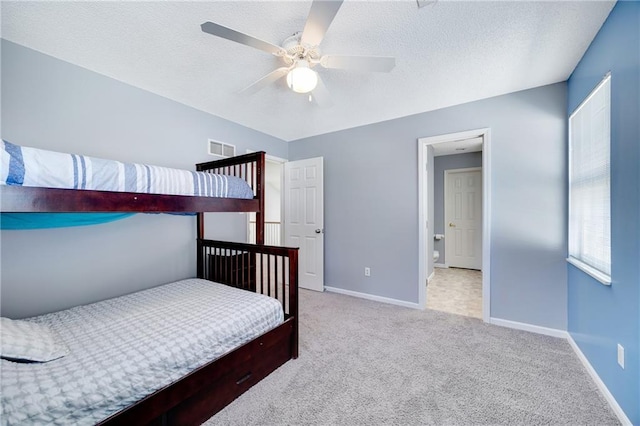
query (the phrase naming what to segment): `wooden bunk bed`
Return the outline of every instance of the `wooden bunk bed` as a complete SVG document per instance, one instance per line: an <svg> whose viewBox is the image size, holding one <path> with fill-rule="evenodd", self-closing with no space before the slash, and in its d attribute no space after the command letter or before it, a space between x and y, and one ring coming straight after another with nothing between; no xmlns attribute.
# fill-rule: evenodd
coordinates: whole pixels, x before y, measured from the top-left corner
<svg viewBox="0 0 640 426"><path fill-rule="evenodd" d="M287 361L298 356L298 248L264 246L264 151L230 158L196 165L198 171L237 176L247 181L255 193L254 199L213 198L207 197L64 189L0 185L0 205L2 212L138 212L197 213L197 235L195 247L197 254L197 277L269 296L281 302L284 313L284 323L217 359L201 366L183 377L130 406L103 420L100 424L106 425L133 424L177 424L181 425L200 424ZM204 239L204 212L256 212L256 245L218 241Z"/></svg>

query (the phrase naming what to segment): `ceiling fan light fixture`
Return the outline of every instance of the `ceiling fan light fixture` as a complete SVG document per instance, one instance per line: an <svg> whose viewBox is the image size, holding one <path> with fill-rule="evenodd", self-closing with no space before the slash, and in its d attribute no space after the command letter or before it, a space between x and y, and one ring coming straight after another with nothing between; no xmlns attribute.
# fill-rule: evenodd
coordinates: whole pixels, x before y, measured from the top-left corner
<svg viewBox="0 0 640 426"><path fill-rule="evenodd" d="M318 74L310 68L307 60L298 60L294 68L287 73L286 81L289 88L295 92L300 93L308 93L316 88L318 81Z"/></svg>

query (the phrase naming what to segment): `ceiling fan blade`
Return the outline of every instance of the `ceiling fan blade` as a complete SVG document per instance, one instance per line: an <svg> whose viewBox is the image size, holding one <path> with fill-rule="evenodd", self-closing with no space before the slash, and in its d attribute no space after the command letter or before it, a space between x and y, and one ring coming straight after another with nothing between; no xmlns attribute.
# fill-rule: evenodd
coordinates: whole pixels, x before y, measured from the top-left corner
<svg viewBox="0 0 640 426"><path fill-rule="evenodd" d="M258 49L276 55L281 55L286 52L281 47L259 39L252 36L223 26L212 22L204 22L201 26L202 31L213 35Z"/></svg>
<svg viewBox="0 0 640 426"><path fill-rule="evenodd" d="M268 74L244 89L239 92L243 94L250 95L255 93L272 83L286 75L290 69L289 67L282 67L275 70Z"/></svg>
<svg viewBox="0 0 640 426"><path fill-rule="evenodd" d="M313 99L319 106L324 107L329 107L333 105L333 101L329 92L324 84L320 78L318 78L318 82L316 88L310 93Z"/></svg>
<svg viewBox="0 0 640 426"><path fill-rule="evenodd" d="M313 46L319 45L343 2L343 0L314 0L311 6L311 8L301 36L301 43Z"/></svg>
<svg viewBox="0 0 640 426"><path fill-rule="evenodd" d="M391 71L395 66L395 57L356 56L325 55L321 58L320 63L323 67L328 68L353 70L362 71L387 72Z"/></svg>

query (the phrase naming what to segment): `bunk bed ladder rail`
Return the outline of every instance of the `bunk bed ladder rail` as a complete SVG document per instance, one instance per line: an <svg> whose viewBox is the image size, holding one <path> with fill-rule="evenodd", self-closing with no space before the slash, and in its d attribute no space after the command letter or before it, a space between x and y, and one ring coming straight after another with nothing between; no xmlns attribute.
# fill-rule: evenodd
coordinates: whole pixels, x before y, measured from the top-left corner
<svg viewBox="0 0 640 426"><path fill-rule="evenodd" d="M292 318L294 326L292 337L292 357L297 359L298 353L298 248L281 247L198 239L197 273L198 277L253 292L263 294L278 300L282 305L286 320Z"/></svg>
<svg viewBox="0 0 640 426"><path fill-rule="evenodd" d="M196 164L197 171L235 176L247 181L247 182L254 192L254 197L258 202L259 206L256 212L256 244L264 244L264 220L265 162L265 151L259 151L229 158L203 163ZM204 238L204 217L203 213L197 213L197 223L198 238Z"/></svg>

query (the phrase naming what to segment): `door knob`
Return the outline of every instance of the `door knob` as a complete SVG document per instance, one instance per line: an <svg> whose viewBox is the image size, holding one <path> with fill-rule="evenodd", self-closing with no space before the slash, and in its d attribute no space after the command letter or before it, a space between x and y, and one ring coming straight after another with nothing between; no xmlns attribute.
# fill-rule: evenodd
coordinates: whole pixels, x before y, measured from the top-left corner
<svg viewBox="0 0 640 426"><path fill-rule="evenodd" d="M317 234L319 234L323 231L320 229L316 229L315 232Z"/></svg>
<svg viewBox="0 0 640 426"><path fill-rule="evenodd" d="M456 225L454 223L450 222L449 225L449 227L456 227Z"/></svg>

